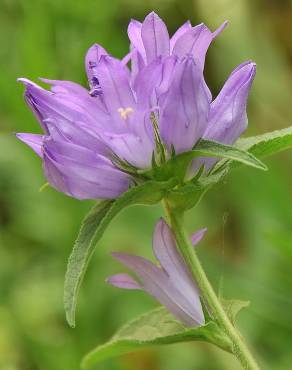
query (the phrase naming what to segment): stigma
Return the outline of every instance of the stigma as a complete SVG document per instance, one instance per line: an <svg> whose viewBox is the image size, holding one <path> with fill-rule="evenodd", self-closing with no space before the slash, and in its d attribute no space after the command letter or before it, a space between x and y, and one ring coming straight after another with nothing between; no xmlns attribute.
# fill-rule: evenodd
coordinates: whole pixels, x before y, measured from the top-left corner
<svg viewBox="0 0 292 370"><path fill-rule="evenodd" d="M118 108L118 110L117 110L120 115L122 119L126 120L130 114L132 114L134 112L133 108L129 107L125 108Z"/></svg>

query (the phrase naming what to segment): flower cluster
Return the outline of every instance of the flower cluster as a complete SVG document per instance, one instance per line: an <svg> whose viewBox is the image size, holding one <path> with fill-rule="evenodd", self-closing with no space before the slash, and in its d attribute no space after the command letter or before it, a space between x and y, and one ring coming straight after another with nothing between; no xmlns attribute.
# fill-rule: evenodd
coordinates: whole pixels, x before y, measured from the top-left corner
<svg viewBox="0 0 292 370"><path fill-rule="evenodd" d="M157 140L161 142L166 160L173 152L178 153L191 150L201 138L217 141L225 144L232 144L247 127L246 102L255 73L255 64L249 61L242 64L233 71L220 92L214 100L205 82L203 72L206 52L211 42L225 27L225 22L213 33L203 23L194 27L188 22L181 26L170 39L165 23L152 11L142 23L132 19L129 25L130 52L121 60L114 58L103 48L95 43L89 50L84 61L89 83L89 90L73 82L41 79L51 86L51 91L47 90L24 78L19 79L26 87L25 100L37 118L43 130L43 135L21 133L17 134L18 138L27 144L42 158L45 174L50 184L61 192L79 199L114 198L125 192L133 182L131 174L120 167L115 159L141 170L151 169L152 160L157 154ZM208 169L215 161L211 159L205 159L204 164ZM199 165L194 163L193 174Z"/></svg>

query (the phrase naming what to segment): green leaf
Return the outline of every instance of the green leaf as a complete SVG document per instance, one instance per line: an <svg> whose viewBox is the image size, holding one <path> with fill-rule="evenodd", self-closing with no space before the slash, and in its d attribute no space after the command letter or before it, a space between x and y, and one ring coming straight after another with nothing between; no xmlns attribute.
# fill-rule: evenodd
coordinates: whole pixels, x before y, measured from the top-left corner
<svg viewBox="0 0 292 370"><path fill-rule="evenodd" d="M160 307L149 312L135 319L121 328L111 340L105 344L99 346L84 357L81 365L83 369L87 369L99 362L107 359L113 357L156 345L163 345L181 342L198 341L202 341L209 342L216 345L225 351L232 352L232 345L229 339L223 331L218 326L214 321L210 321L203 326L196 328L186 328L179 322L164 308Z"/></svg>
<svg viewBox="0 0 292 370"><path fill-rule="evenodd" d="M75 313L79 289L89 262L97 243L102 236L105 230L113 218L124 208L136 204L144 204L149 205L154 204L161 200L166 190L174 186L175 182L173 179L166 182L161 182L149 181L143 184L130 189L120 197L114 200L108 200L102 201L95 205L90 212L85 218L83 222L78 236L69 259L65 278L64 291L64 306L67 320L70 326L75 327Z"/></svg>
<svg viewBox="0 0 292 370"><path fill-rule="evenodd" d="M224 158L238 162L242 163L249 166L264 170L267 170L267 166L258 159L251 153L245 150L240 149L236 147L222 144L215 142L205 140L201 140L193 151L197 152L200 156L215 157Z"/></svg>
<svg viewBox="0 0 292 370"><path fill-rule="evenodd" d="M287 149L292 148L292 126L284 129L275 131L261 135L239 139L236 143L236 147L243 150L247 150L251 153L258 157L265 157L279 152Z"/></svg>
<svg viewBox="0 0 292 370"><path fill-rule="evenodd" d="M226 313L233 324L234 326L236 318L236 317L239 312L244 308L248 307L250 305L250 301L244 301L232 299L233 300L228 300L221 298L220 300L223 306Z"/></svg>
<svg viewBox="0 0 292 370"><path fill-rule="evenodd" d="M239 148L201 139L194 149L190 151L182 153L171 158L166 163L147 172L144 175L157 180L166 180L175 176L179 181L183 182L187 169L187 168L192 160L197 157L216 157L234 161L253 167L264 170L268 170L266 166L252 154Z"/></svg>

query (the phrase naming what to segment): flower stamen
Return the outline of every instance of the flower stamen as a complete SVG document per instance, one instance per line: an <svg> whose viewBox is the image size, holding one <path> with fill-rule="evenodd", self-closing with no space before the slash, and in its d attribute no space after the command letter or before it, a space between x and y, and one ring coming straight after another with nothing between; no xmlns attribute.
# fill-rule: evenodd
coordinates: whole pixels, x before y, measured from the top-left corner
<svg viewBox="0 0 292 370"><path fill-rule="evenodd" d="M128 116L134 112L133 108L129 107L125 108L120 107L122 108L118 108L118 113L120 113L121 118L125 120L129 117Z"/></svg>

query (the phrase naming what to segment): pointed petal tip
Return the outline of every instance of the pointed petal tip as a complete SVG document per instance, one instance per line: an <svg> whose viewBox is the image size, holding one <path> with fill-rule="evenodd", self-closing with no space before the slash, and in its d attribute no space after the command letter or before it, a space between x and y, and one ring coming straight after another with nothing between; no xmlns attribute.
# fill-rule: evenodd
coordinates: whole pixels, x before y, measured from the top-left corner
<svg viewBox="0 0 292 370"><path fill-rule="evenodd" d="M133 18L131 18L128 26L129 28L129 26L134 24L135 25L139 25L139 27L142 23L139 21Z"/></svg>
<svg viewBox="0 0 292 370"><path fill-rule="evenodd" d="M142 24L146 21L152 20L153 19L161 20L161 19L158 14L154 11L152 11L146 15Z"/></svg>
<svg viewBox="0 0 292 370"><path fill-rule="evenodd" d="M111 276L106 279L105 282L115 287L131 290L141 290L142 288L140 284L134 279L129 275L125 273L120 273Z"/></svg>
<svg viewBox="0 0 292 370"><path fill-rule="evenodd" d="M16 138L23 142L27 143L26 137L30 134L24 133L20 133L14 132L16 133L12 133L16 136Z"/></svg>
<svg viewBox="0 0 292 370"><path fill-rule="evenodd" d="M216 37L228 26L229 22L230 21L226 20L212 33L214 39Z"/></svg>
<svg viewBox="0 0 292 370"><path fill-rule="evenodd" d="M156 12L155 11L151 11L145 18L150 17L156 17L160 18Z"/></svg>
<svg viewBox="0 0 292 370"><path fill-rule="evenodd" d="M111 252L111 256L115 259L120 262L124 260L124 258L128 257L127 256L127 253L117 252Z"/></svg>
<svg viewBox="0 0 292 370"><path fill-rule="evenodd" d="M111 256L115 258L117 254L118 256L119 252L111 252L111 254L110 252Z"/></svg>
<svg viewBox="0 0 292 370"><path fill-rule="evenodd" d="M28 90L35 89L42 90L42 87L41 87L32 81L26 78L17 78L17 82L19 82L23 84L26 88L26 90L30 89Z"/></svg>
<svg viewBox="0 0 292 370"><path fill-rule="evenodd" d="M37 155L41 157L43 156L42 149L43 139L43 135L38 134L22 133L15 133L16 138L23 142L25 144L29 146Z"/></svg>
<svg viewBox="0 0 292 370"><path fill-rule="evenodd" d="M254 78L254 77L256 73L257 67L256 63L252 62L251 63L251 77L249 78Z"/></svg>
<svg viewBox="0 0 292 370"><path fill-rule="evenodd" d="M253 78L256 72L256 67L257 67L256 63L251 60L248 60L238 65L231 73L229 79L232 75L233 76L236 74L245 73L248 75L248 79L251 78Z"/></svg>
<svg viewBox="0 0 292 370"><path fill-rule="evenodd" d="M21 83L25 85L25 86L29 86L33 85L33 82L26 78L22 77L18 78L17 77L16 81Z"/></svg>
<svg viewBox="0 0 292 370"><path fill-rule="evenodd" d="M192 245L195 246L202 240L204 236L208 229L207 228L203 228L201 229L200 229L193 234L192 233L191 239Z"/></svg>
<svg viewBox="0 0 292 370"><path fill-rule="evenodd" d="M254 77L256 73L256 69L257 67L256 63L250 60L241 65L238 69L236 69L237 72L241 70L242 70L242 73L246 74L246 79L248 80L252 80Z"/></svg>
<svg viewBox="0 0 292 370"><path fill-rule="evenodd" d="M204 22L202 22L198 24L192 27L191 27L190 31L191 29L194 33L195 35L198 31L201 32L202 32L204 28L205 29L206 29L210 31L211 32Z"/></svg>
<svg viewBox="0 0 292 370"><path fill-rule="evenodd" d="M159 224L163 225L161 224L166 224L166 223L165 219L161 216L157 222L157 226Z"/></svg>
<svg viewBox="0 0 292 370"><path fill-rule="evenodd" d="M167 231L171 232L171 230L169 226L166 221L165 221L163 217L160 217L155 226L153 234L153 250L155 250L154 244L155 246L155 241L157 238L161 238L162 234L163 234L163 230L166 228L168 229Z"/></svg>
<svg viewBox="0 0 292 370"><path fill-rule="evenodd" d="M41 77L38 77L38 81L39 80L47 84L53 84L51 83L55 82L55 80Z"/></svg>
<svg viewBox="0 0 292 370"><path fill-rule="evenodd" d="M101 45L96 42L91 45L89 47L87 51L88 53L88 51L96 48L97 49L104 50L104 49Z"/></svg>
<svg viewBox="0 0 292 370"><path fill-rule="evenodd" d="M249 66L252 68L256 68L256 63L252 60L250 59L246 61L241 64L242 67Z"/></svg>

